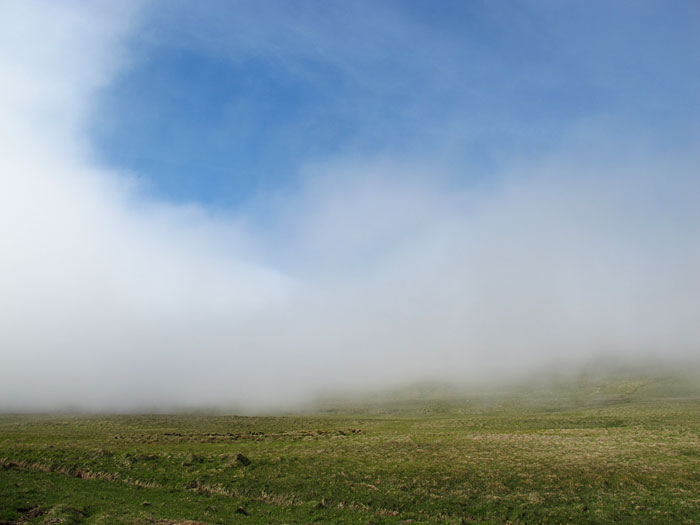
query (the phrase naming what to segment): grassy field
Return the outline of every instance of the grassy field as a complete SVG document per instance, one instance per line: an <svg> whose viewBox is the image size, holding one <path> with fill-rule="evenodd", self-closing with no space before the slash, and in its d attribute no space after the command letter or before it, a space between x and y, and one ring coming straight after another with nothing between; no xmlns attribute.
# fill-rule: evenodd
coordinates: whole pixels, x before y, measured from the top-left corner
<svg viewBox="0 0 700 525"><path fill-rule="evenodd" d="M696 523L700 522L700 391L685 380L658 379L579 380L563 385L478 396L422 388L420 392L324 406L313 413L275 417L204 415L81 416L69 415L0 415L0 523L299 523L320 522L365 523L476 522L499 523Z"/></svg>

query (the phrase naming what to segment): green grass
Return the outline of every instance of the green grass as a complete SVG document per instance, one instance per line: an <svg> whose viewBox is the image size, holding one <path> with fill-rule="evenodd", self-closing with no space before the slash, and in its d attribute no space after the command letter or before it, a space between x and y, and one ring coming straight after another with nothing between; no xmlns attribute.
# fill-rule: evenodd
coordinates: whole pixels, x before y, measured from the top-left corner
<svg viewBox="0 0 700 525"><path fill-rule="evenodd" d="M323 406L314 414L268 417L205 415L94 416L22 415L0 416L0 523L330 523L473 522L502 523L700 523L700 390L678 379L580 380L483 396L435 390ZM249 466L236 459L239 453L250 459Z"/></svg>

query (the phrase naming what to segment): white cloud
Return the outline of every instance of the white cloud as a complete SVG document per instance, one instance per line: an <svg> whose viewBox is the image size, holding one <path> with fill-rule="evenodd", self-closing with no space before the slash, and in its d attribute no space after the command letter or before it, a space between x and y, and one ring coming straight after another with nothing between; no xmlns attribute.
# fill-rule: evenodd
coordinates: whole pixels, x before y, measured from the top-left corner
<svg viewBox="0 0 700 525"><path fill-rule="evenodd" d="M132 9L49 3L5 2L0 13L0 138L5 148L0 159L0 367L6 372L0 386L0 409L74 407L120 409L143 406L208 405L274 406L302 399L325 387L375 387L426 377L472 380L519 373L553 361L580 362L603 351L634 358L654 356L672 360L695 356L700 345L700 331L695 324L700 286L700 218L694 156L674 160L642 153L635 162L585 161L574 155L534 167L514 167L490 187L472 191L441 175L440 162L344 159L311 169L304 189L276 211L279 229L253 235L246 227L251 219L220 219L201 208L145 201L131 178L102 168L92 159L83 124L94 95L127 60L121 42L138 14Z"/></svg>

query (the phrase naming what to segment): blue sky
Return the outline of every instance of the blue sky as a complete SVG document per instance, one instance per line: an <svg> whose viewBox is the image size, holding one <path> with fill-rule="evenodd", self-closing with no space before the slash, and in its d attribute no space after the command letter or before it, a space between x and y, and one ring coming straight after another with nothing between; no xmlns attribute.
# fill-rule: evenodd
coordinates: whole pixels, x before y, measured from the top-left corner
<svg viewBox="0 0 700 525"><path fill-rule="evenodd" d="M95 148L105 164L137 173L154 196L176 202L194 202L231 210L262 194L294 190L305 165L342 157L407 156L438 156L455 169L463 185L494 176L514 158L536 159L554 153L582 127L598 128L604 141L644 140L654 147L669 148L697 141L700 85L700 8L696 2L488 2L484 1L400 2L198 2L157 2L128 38L130 63L98 97L92 114L91 133Z"/></svg>

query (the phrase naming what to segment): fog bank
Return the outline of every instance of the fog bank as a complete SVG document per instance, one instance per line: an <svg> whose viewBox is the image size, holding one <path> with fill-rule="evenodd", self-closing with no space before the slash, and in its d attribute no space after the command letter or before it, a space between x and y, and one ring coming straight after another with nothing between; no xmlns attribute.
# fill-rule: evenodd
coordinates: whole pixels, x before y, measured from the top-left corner
<svg viewBox="0 0 700 525"><path fill-rule="evenodd" d="M116 172L101 165L91 148L85 125L96 94L130 63L123 38L138 25L139 10L63 4L5 2L0 9L0 247L0 411L63 409L128 410L149 407L235 406L253 410L294 406L325 390L369 391L432 378L460 383L509 380L550 365L577 367L603 355L638 362L688 363L700 353L700 185L697 149L663 150L634 137L618 148L602 147L604 122L575 130L562 147L545 158L508 161L489 184L461 184L459 174L468 169L437 154L353 156L311 161L301 169L303 185L280 195L266 196L235 212L212 211L201 205L175 205L148 197L137 174ZM598 143L606 154L590 155Z"/></svg>

